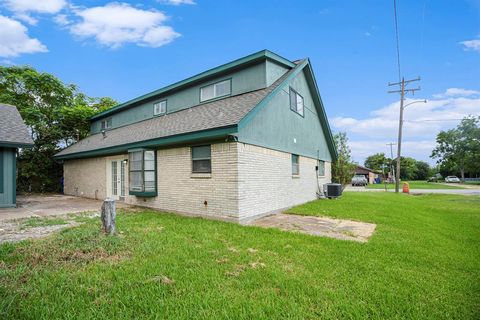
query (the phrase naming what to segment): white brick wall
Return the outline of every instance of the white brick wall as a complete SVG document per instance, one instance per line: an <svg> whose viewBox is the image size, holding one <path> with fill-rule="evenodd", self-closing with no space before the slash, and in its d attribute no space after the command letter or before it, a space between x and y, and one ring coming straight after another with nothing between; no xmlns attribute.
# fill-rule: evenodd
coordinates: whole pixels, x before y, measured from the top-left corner
<svg viewBox="0 0 480 320"><path fill-rule="evenodd" d="M212 144L212 174L191 174L191 147L185 147L157 150L157 175L158 197L145 198L128 195L128 167L126 174L126 195L125 202L132 204L151 207L163 210L241 221L245 221L258 216L316 199L317 186L316 159L300 157L300 175L292 178L291 154L242 143L232 142ZM111 160L127 158L127 154L119 156L73 160L67 160L64 165L65 193L85 197L102 199L107 197L107 163ZM331 180L331 163L325 162L326 176L318 179L321 186Z"/></svg>
<svg viewBox="0 0 480 320"><path fill-rule="evenodd" d="M292 176L291 154L246 144L239 143L238 147L239 167L239 220L247 220L252 217L300 204L316 199L316 193L318 190L316 166L318 160L300 156L299 162L300 168L300 172L299 176ZM318 182L322 188L324 183L331 182L331 163L325 162L325 177L318 178Z"/></svg>
<svg viewBox="0 0 480 320"><path fill-rule="evenodd" d="M158 197L144 198L133 196L127 196L126 201L128 203L153 207L168 211L173 211L222 218L231 218L236 219L238 209L238 185L236 180L237 174L237 143L221 143L212 145L212 174L191 174L192 165L191 160L190 147L185 147L161 150L157 150L157 175ZM207 200L207 205L203 204Z"/></svg>
<svg viewBox="0 0 480 320"><path fill-rule="evenodd" d="M71 160L66 160L64 163L64 194L96 199L102 199L106 198L106 158L102 157L94 158Z"/></svg>

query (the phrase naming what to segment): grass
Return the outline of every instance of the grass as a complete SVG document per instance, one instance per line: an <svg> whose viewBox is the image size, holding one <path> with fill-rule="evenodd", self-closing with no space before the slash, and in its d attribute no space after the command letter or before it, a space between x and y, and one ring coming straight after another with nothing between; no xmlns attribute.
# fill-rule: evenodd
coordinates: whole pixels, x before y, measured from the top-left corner
<svg viewBox="0 0 480 320"><path fill-rule="evenodd" d="M20 222L20 228L23 229L38 227L52 226L57 225L63 225L68 223L68 222L61 218L55 217L32 217L30 218L22 219Z"/></svg>
<svg viewBox="0 0 480 320"><path fill-rule="evenodd" d="M465 181L464 183L466 184L473 185L480 185L480 181Z"/></svg>
<svg viewBox="0 0 480 320"><path fill-rule="evenodd" d="M274 319L278 318L309 319L319 318L332 319L479 319L480 312L480 198L472 196L434 195L411 196L386 193L346 193L340 199L315 201L289 210L293 214L329 216L377 223L377 229L368 243L351 242L193 218L188 218L146 210L134 213L119 213L116 226L122 233L115 238L99 234L99 219L88 220L80 227L64 230L54 236L40 240L0 245L0 319L130 319L134 318L209 319Z"/></svg>
<svg viewBox="0 0 480 320"><path fill-rule="evenodd" d="M411 189L463 189L462 187L456 186L440 183L435 183L423 181L404 181L409 183L410 190ZM372 189L384 189L385 187L383 183L381 184L370 184L365 188ZM391 183L387 185L387 189L393 189L395 188L395 184ZM400 188L404 187L403 186L403 180L400 184Z"/></svg>

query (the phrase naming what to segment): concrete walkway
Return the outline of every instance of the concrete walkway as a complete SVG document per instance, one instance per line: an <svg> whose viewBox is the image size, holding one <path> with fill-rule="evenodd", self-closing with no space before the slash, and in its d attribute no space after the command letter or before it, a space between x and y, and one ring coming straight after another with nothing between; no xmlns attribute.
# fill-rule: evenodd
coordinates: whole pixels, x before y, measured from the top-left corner
<svg viewBox="0 0 480 320"><path fill-rule="evenodd" d="M410 189L410 194L448 194L469 195L480 195L480 189L474 188L468 188L464 189ZM370 189L363 187L357 187L347 186L343 191L360 192L385 192L385 189ZM395 192L395 189L388 189L388 192Z"/></svg>
<svg viewBox="0 0 480 320"><path fill-rule="evenodd" d="M286 214L278 214L261 218L250 223L250 225L268 228L275 228L286 231L293 231L318 236L329 237L342 240L348 240L362 242L367 242L373 233L377 225L371 223L367 223L348 220L335 219L323 217L305 216Z"/></svg>
<svg viewBox="0 0 480 320"><path fill-rule="evenodd" d="M103 201L97 200L57 194L33 194L35 195L17 196L17 208L0 208L0 221L32 217L38 217L53 216L71 213L86 212L99 212ZM129 206L121 202L116 203L117 208L123 208Z"/></svg>

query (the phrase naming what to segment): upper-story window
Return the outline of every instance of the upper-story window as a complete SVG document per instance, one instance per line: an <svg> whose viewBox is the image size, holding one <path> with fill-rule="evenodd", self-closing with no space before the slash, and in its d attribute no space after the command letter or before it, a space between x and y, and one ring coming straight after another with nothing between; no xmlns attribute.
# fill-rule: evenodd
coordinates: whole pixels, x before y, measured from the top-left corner
<svg viewBox="0 0 480 320"><path fill-rule="evenodd" d="M297 92L294 89L290 88L290 109L302 116L304 116L304 100L302 96Z"/></svg>
<svg viewBox="0 0 480 320"><path fill-rule="evenodd" d="M101 123L101 130L106 130L111 128L112 126L112 119L110 118L108 119L102 120Z"/></svg>
<svg viewBox="0 0 480 320"><path fill-rule="evenodd" d="M153 107L154 109L154 115L162 115L166 114L167 110L167 100L162 100L164 101L161 101L154 103Z"/></svg>
<svg viewBox="0 0 480 320"><path fill-rule="evenodd" d="M201 88L200 89L200 100L201 102L220 97L230 95L231 93L231 80L229 79L227 80L222 81L209 85L205 86Z"/></svg>

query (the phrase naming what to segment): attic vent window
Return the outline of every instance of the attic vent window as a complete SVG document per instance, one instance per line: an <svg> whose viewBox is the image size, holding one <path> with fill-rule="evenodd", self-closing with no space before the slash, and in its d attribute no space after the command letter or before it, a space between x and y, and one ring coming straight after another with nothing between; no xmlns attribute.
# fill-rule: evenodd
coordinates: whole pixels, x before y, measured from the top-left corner
<svg viewBox="0 0 480 320"><path fill-rule="evenodd" d="M162 115L166 114L167 110L167 100L162 100L164 101L161 101L154 103L153 108L154 106L154 115Z"/></svg>
<svg viewBox="0 0 480 320"><path fill-rule="evenodd" d="M294 89L290 88L290 106L291 110L297 113L303 117L304 115L304 100L302 96L297 92Z"/></svg>
<svg viewBox="0 0 480 320"><path fill-rule="evenodd" d="M231 80L229 79L227 80L222 81L209 85L205 86L201 88L200 89L200 100L201 102L209 100L220 97L226 96L231 94Z"/></svg>

